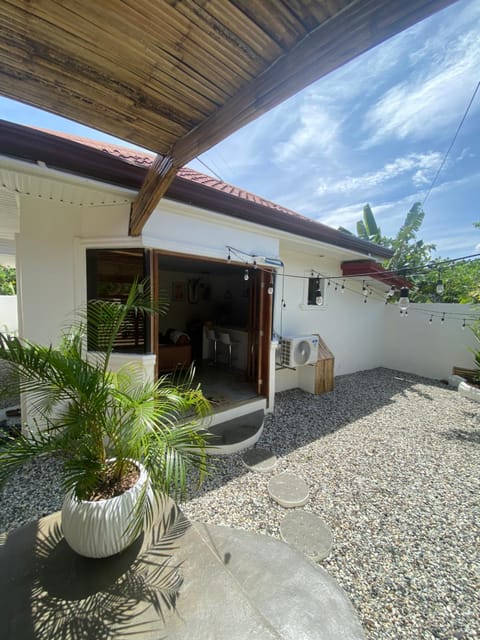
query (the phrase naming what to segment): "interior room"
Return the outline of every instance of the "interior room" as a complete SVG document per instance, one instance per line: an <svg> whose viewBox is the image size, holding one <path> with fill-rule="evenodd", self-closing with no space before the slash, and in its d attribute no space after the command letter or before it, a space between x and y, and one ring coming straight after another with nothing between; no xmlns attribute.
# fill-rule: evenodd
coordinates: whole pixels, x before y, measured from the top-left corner
<svg viewBox="0 0 480 640"><path fill-rule="evenodd" d="M256 331L258 325L255 302L258 277L254 270L224 262L197 259L158 253L157 258L159 292L170 301L168 312L158 319L158 375L195 363L196 376L214 409L249 400L259 395L257 366L258 354Z"/></svg>

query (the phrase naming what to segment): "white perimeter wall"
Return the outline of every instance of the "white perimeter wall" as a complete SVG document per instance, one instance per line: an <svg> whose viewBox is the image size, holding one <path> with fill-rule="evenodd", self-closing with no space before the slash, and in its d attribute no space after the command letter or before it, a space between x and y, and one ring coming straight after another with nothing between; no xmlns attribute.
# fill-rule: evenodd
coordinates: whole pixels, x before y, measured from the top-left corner
<svg viewBox="0 0 480 640"><path fill-rule="evenodd" d="M17 295L0 295L0 332L16 333L18 329L17 299Z"/></svg>
<svg viewBox="0 0 480 640"><path fill-rule="evenodd" d="M470 314L476 308L458 304L413 304L409 306L407 318L402 317L396 305L385 305L385 315L383 349L383 366L436 379L446 378L452 371L453 366L468 368L474 368L473 356L467 347L478 348L479 346L469 328L462 330L463 314ZM447 317L442 324L440 317L434 317L431 326L428 322L430 312L452 314L460 314L455 317Z"/></svg>

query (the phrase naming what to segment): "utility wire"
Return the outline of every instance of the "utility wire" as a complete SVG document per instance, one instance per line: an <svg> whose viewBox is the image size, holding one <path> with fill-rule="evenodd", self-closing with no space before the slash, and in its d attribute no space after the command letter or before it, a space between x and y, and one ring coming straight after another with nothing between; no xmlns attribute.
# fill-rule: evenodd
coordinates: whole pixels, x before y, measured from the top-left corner
<svg viewBox="0 0 480 640"><path fill-rule="evenodd" d="M202 160L198 157L195 159L201 164L209 171L218 179L223 182L225 182L218 173L217 173Z"/></svg>
<svg viewBox="0 0 480 640"><path fill-rule="evenodd" d="M430 195L437 180L444 166L448 156L450 152L453 147L462 127L471 107L473 103L477 93L480 87L480 80L477 84L457 129L453 138L449 146L437 171L434 177L427 193L422 203L422 208Z"/></svg>
<svg viewBox="0 0 480 640"><path fill-rule="evenodd" d="M429 263L421 267L411 268L408 267L396 270L387 270L383 271L378 274L383 279L387 279L390 277L405 277L419 275L423 275L431 271L437 271L443 266L461 261L476 259L480 257L480 253L475 253L455 258ZM352 278L359 278L371 281L381 282L381 279L372 277L372 273L368 272L348 275L327 275L322 273L316 269L307 269L306 271L313 272L313 277L317 276L322 279L334 281ZM250 267L264 269L263 265L257 265L254 261L262 256L251 254L227 245L228 251ZM304 279L311 276L284 273L285 277ZM253 263L246 262L245 258L249 258ZM271 271L270 266L266 270ZM388 286L386 282L384 286Z"/></svg>

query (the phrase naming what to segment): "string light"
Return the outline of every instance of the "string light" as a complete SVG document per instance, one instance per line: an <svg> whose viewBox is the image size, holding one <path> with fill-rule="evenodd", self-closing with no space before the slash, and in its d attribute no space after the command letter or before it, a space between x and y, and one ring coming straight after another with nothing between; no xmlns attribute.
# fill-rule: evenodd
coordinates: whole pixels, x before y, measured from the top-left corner
<svg viewBox="0 0 480 640"><path fill-rule="evenodd" d="M404 287L400 290L399 306L401 311L405 311L408 307L409 303L408 292L409 294L408 288Z"/></svg>
<svg viewBox="0 0 480 640"><path fill-rule="evenodd" d="M345 286L346 278L358 278L363 275L369 277L373 274L357 274L345 277L341 276L323 276L319 278L319 272L311 269L311 277L317 276L317 285L315 303L321 305L324 301L320 285L320 280L327 280L327 286L335 285L334 290L344 294L346 290L357 295L361 295L365 304L368 298L378 292L367 284L367 279L363 279L361 292ZM465 317L464 313L428 311L420 308L410 307L414 312L428 314L428 325L432 326L434 317L440 317L441 324L445 324L447 317L456 319L460 316L462 320L460 326L462 330L467 328L467 320L478 321L480 317L474 313ZM278 259L278 265L283 269L282 280L282 294L281 305L282 309L286 309L285 292L285 277L303 279L309 277L285 273L285 265ZM255 268L265 270L262 266L257 265L257 256L227 246L228 253L227 260L231 262L232 256L241 254L252 259L252 264ZM409 291L408 287L401 287L400 292L400 298L398 302L401 314L408 318L408 313L404 313L410 303L408 296ZM398 290L392 285L384 297L375 296L375 300L387 302ZM439 264L449 264L470 258L478 258L479 254L443 261ZM390 274L406 277L409 269L405 269L400 272L381 272L384 278ZM434 269L438 270L438 263L427 265L421 270L416 270L417 274ZM269 294L273 294L273 273L269 270L270 276L270 286L266 289ZM245 267L244 278L245 282L249 280L249 269ZM445 288L439 273L436 285L441 284ZM337 283L341 278L342 284Z"/></svg>
<svg viewBox="0 0 480 640"><path fill-rule="evenodd" d="M269 285L267 289L267 293L268 295L272 295L274 290L273 285L273 275L274 274L270 273L270 281Z"/></svg>
<svg viewBox="0 0 480 640"><path fill-rule="evenodd" d="M476 253L446 260L433 262L427 264L420 267L411 268L407 267L395 270L388 270L382 271L382 277L387 278L390 276L409 277L407 276L423 275L428 272L433 270L438 271L441 266L454 264L459 261L463 261L480 257L480 253ZM260 256L237 249L226 244L227 250L237 257L241 261L245 261L246 256L256 263L256 261ZM280 259L262 258L267 262L284 267L283 263ZM351 278L372 277L372 272L367 273L353 274L347 277ZM324 277L328 280L345 279L345 276L325 275ZM304 276L295 276L299 278ZM312 271L312 276L314 275Z"/></svg>
<svg viewBox="0 0 480 640"><path fill-rule="evenodd" d="M315 301L317 306L321 306L323 303L323 298L321 288L321 283L319 278L317 278L316 285L317 287L316 292L316 296Z"/></svg>
<svg viewBox="0 0 480 640"><path fill-rule="evenodd" d="M436 293L440 295L444 293L444 286L443 282L440 277L438 278L436 285Z"/></svg>

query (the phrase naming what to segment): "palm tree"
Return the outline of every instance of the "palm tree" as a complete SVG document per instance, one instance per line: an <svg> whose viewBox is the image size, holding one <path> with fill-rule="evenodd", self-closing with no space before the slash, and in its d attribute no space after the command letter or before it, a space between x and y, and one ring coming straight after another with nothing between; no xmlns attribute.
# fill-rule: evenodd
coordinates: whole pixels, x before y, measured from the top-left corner
<svg viewBox="0 0 480 640"><path fill-rule="evenodd" d="M195 469L201 482L208 469L205 433L202 423L210 405L199 388L192 385L193 369L182 380L166 375L156 381L144 380L144 369L132 362L114 373L109 367L115 341L127 317L133 313L149 313L161 311L164 305L152 304L147 286L134 283L125 302L97 300L90 303L74 324L65 331L59 347L45 346L0 333L0 356L16 373L21 392L27 394L31 423L20 436L9 438L0 449L0 486L9 478L14 470L31 458L54 455L62 460L62 480L64 492L72 492L77 500L88 500L115 495L124 491L125 477L135 471L134 461L140 462L147 469L155 499L167 493L179 498L185 491L188 471ZM153 502L145 490L136 509L133 537L152 516ZM89 343L102 343L103 351L92 354L85 349L87 334Z"/></svg>

